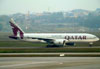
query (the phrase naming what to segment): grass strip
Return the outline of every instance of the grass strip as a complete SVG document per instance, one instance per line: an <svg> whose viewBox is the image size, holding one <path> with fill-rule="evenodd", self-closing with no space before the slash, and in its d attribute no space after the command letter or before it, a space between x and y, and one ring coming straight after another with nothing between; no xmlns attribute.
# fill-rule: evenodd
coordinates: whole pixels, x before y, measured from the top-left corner
<svg viewBox="0 0 100 69"><path fill-rule="evenodd" d="M94 48L90 47L92 48L27 48L29 49L25 48L26 49L22 48L15 48L3 49L4 48L0 49L0 53L62 53L66 52L64 53L69 52L77 53L80 52L100 52L100 48Z"/></svg>

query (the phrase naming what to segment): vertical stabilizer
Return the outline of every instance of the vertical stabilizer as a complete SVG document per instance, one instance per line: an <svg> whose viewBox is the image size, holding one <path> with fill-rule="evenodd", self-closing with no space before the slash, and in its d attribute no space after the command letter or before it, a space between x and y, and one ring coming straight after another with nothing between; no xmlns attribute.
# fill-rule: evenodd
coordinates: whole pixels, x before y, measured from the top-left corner
<svg viewBox="0 0 100 69"><path fill-rule="evenodd" d="M19 36L22 40L23 38L24 31L16 24L15 23L12 17L11 20L9 22L12 28L13 33L14 37L17 37L19 34Z"/></svg>

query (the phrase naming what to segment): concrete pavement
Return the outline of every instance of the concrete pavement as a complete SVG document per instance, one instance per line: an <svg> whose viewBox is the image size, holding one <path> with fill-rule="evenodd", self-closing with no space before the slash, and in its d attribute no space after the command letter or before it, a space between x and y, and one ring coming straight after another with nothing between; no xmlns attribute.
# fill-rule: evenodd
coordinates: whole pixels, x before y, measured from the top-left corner
<svg viewBox="0 0 100 69"><path fill-rule="evenodd" d="M0 69L100 69L100 57L0 57Z"/></svg>

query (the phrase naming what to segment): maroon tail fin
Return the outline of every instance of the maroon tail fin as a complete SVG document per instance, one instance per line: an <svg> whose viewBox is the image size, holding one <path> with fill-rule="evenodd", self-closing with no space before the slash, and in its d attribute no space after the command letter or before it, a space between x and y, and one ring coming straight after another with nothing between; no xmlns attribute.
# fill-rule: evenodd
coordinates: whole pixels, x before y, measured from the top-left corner
<svg viewBox="0 0 100 69"><path fill-rule="evenodd" d="M13 19L11 17L11 20L9 22L12 28L13 34L15 37L19 37L22 39L23 39L23 37L24 31L16 24L15 23ZM19 32L19 33L18 34L18 32ZM20 36L18 36L18 35L19 35Z"/></svg>

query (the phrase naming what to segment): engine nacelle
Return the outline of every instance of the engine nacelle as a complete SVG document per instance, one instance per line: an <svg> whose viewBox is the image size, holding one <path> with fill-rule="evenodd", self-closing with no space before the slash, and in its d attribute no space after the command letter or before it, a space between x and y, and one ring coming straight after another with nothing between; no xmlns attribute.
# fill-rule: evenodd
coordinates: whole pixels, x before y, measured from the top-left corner
<svg viewBox="0 0 100 69"><path fill-rule="evenodd" d="M56 41L55 39L53 43L56 45L65 45L63 44L67 41L63 39L57 39Z"/></svg>

